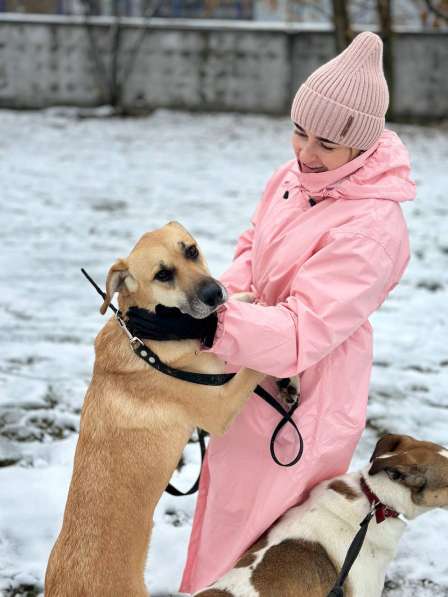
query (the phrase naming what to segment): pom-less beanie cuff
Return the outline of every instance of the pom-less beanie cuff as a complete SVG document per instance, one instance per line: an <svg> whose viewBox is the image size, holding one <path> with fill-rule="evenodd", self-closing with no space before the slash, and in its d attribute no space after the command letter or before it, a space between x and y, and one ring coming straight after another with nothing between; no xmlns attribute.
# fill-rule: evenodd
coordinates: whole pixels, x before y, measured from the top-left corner
<svg viewBox="0 0 448 597"><path fill-rule="evenodd" d="M331 141L335 143L362 150L366 150L373 145L383 132L385 125L385 117L379 117L357 111L326 98L322 101L322 96L303 84L296 95L292 107L292 119L305 130L317 136Z"/></svg>
<svg viewBox="0 0 448 597"><path fill-rule="evenodd" d="M309 133L333 142L358 149L365 150L372 146L380 136L385 127L385 119L389 98L388 90L382 67L382 41L375 33L365 32L358 35L343 52L313 72L298 90L292 104L291 119Z"/></svg>

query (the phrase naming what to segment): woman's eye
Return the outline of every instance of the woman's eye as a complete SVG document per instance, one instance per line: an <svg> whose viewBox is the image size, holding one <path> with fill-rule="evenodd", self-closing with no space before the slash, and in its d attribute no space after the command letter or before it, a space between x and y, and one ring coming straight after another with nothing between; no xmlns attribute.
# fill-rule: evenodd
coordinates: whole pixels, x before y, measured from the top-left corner
<svg viewBox="0 0 448 597"><path fill-rule="evenodd" d="M306 134L301 132L297 130L294 131L294 132L297 136L305 138L308 136Z"/></svg>
<svg viewBox="0 0 448 597"><path fill-rule="evenodd" d="M334 147L331 147L323 145L321 145L322 148L328 151L332 151L337 148Z"/></svg>
<svg viewBox="0 0 448 597"><path fill-rule="evenodd" d="M154 278L155 279L159 281L166 282L170 281L174 278L174 274L172 270L164 269L162 269L157 272Z"/></svg>

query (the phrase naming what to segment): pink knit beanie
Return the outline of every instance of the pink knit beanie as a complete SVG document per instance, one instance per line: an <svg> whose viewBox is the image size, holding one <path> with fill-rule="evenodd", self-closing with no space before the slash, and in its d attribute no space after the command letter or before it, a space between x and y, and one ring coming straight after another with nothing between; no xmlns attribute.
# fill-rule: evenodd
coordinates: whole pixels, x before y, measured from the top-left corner
<svg viewBox="0 0 448 597"><path fill-rule="evenodd" d="M309 133L329 140L335 143L363 150L370 148L383 132L389 99L387 83L383 74L382 57L383 44L379 36L371 32L365 32L356 36L350 45L340 54L313 72L301 86L296 94L292 104L291 119Z"/></svg>

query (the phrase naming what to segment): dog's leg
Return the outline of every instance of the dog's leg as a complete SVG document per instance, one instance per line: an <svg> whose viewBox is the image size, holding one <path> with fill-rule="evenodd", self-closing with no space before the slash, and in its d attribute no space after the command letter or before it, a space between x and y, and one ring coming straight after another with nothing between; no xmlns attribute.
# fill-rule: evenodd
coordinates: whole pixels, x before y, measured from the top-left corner
<svg viewBox="0 0 448 597"><path fill-rule="evenodd" d="M264 374L248 368L242 368L232 380L223 386L217 388L213 387L208 387L206 393L210 394L206 399L204 407L197 411L198 418L201 422L196 423L196 425L213 434L222 435L227 429L254 391L256 386L266 377ZM255 294L251 292L242 292L231 295L233 299L244 302L253 303L255 299ZM204 399L204 394L201 390L201 394Z"/></svg>
<svg viewBox="0 0 448 597"><path fill-rule="evenodd" d="M194 417L193 425L198 426L212 434L222 435L237 415L258 384L265 378L265 374L244 367L225 385L216 387L208 386L194 386L190 390L187 402L185 406Z"/></svg>

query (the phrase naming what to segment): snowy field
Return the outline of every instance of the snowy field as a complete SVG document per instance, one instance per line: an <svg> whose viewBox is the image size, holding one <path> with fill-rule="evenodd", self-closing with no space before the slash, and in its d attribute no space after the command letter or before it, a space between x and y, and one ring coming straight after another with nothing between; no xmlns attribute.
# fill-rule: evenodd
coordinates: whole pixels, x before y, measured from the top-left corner
<svg viewBox="0 0 448 597"><path fill-rule="evenodd" d="M164 111L141 119L80 118L77 111L56 109L37 113L0 112L0 176L2 196L1 233L0 360L0 595L4 597L40 595L48 555L59 529L70 479L81 406L93 363L93 338L104 322L98 311L100 299L79 273L83 266L103 285L109 267L117 257L126 255L142 233L177 218L198 240L216 276L230 263L237 235L246 227L271 171L291 156L289 119L234 115L195 115ZM379 434L391 430L448 445L448 128L395 127L410 148L419 199L404 206L410 229L413 259L401 284L372 319L375 332L375 357L367 428L351 465L355 470L367 461ZM448 596L448 511L435 511L413 522L400 543L398 556L388 571L386 596ZM176 592L183 565L196 498L176 498L165 495L157 508L147 581L154 595L169 595ZM177 485L188 488L196 476L199 449L192 443L186 449L186 464L176 477Z"/></svg>

